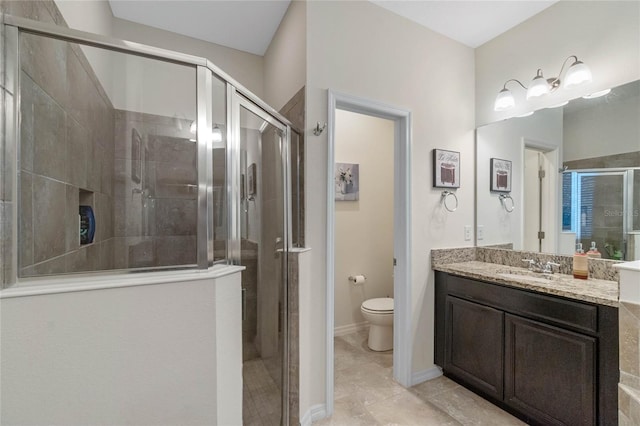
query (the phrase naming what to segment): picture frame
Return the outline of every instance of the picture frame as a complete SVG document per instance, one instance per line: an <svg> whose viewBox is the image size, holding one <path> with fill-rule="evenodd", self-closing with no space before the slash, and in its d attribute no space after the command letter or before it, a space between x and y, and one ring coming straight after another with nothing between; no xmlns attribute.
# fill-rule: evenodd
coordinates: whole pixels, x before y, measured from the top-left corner
<svg viewBox="0 0 640 426"><path fill-rule="evenodd" d="M142 161L142 138L140 134L137 129L133 128L131 134L131 178L133 182L137 183L141 183Z"/></svg>
<svg viewBox="0 0 640 426"><path fill-rule="evenodd" d="M255 196L257 193L257 168L256 163L252 163L247 170L247 196Z"/></svg>
<svg viewBox="0 0 640 426"><path fill-rule="evenodd" d="M460 188L460 152L438 149L433 149L433 188Z"/></svg>
<svg viewBox="0 0 640 426"><path fill-rule="evenodd" d="M511 192L512 168L512 162L509 160L494 158L490 158L490 192L496 192L507 193Z"/></svg>
<svg viewBox="0 0 640 426"><path fill-rule="evenodd" d="M359 201L359 164L351 163L335 163L334 172L335 201Z"/></svg>

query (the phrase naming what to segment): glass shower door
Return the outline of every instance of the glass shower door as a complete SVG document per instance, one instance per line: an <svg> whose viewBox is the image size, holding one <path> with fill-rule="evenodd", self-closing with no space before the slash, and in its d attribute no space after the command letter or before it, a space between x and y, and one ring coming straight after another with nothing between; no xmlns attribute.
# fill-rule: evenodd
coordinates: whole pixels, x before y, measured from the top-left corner
<svg viewBox="0 0 640 426"><path fill-rule="evenodd" d="M240 221L241 225L239 263L247 268L243 273L242 284L244 297L243 328L243 412L244 424L268 425L275 424L287 424L288 369L286 365L287 357L287 254L288 240L286 206L286 128L252 103L236 96L236 109L239 125L236 129L239 141L240 191L241 202Z"/></svg>
<svg viewBox="0 0 640 426"><path fill-rule="evenodd" d="M595 242L604 259L626 260L627 243L626 239L628 226L627 213L625 206L626 187L626 172L579 172L578 177L578 206L579 210L578 235L578 241L581 242L585 251L589 249L591 242Z"/></svg>

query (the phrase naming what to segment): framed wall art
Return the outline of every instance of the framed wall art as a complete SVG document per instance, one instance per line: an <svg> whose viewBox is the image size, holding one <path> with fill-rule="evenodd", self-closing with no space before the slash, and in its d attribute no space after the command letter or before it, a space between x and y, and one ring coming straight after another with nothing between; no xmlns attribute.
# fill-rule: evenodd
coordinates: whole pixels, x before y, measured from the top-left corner
<svg viewBox="0 0 640 426"><path fill-rule="evenodd" d="M438 188L460 188L460 153L458 152L437 149L433 149L433 187Z"/></svg>
<svg viewBox="0 0 640 426"><path fill-rule="evenodd" d="M257 168L256 163L252 163L249 167L247 171L247 196L253 196L257 194Z"/></svg>
<svg viewBox="0 0 640 426"><path fill-rule="evenodd" d="M491 180L490 185L490 191L495 192L511 192L512 161L494 158L490 158L490 176Z"/></svg>
<svg viewBox="0 0 640 426"><path fill-rule="evenodd" d="M133 128L131 134L131 180L136 183L141 183L142 161L142 138L140 134L137 129Z"/></svg>
<svg viewBox="0 0 640 426"><path fill-rule="evenodd" d="M335 201L359 201L359 164L347 163L336 163L335 166L334 178L335 184Z"/></svg>

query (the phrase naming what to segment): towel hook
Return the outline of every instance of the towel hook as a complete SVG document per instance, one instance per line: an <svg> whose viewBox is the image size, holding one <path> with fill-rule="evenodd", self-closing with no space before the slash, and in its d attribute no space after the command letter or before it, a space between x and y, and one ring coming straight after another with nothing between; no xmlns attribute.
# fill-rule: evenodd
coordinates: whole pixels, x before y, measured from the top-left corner
<svg viewBox="0 0 640 426"><path fill-rule="evenodd" d="M441 202L444 206L446 210L450 212L454 212L457 210L458 206L458 200L456 195L454 192L446 190L442 192L441 197ZM451 209L447 203L448 196L452 196L455 201L455 206Z"/></svg>
<svg viewBox="0 0 640 426"><path fill-rule="evenodd" d="M508 194L500 194L499 198L505 210L509 213L513 212L515 208L515 203L512 197ZM510 208L508 207L506 199L511 201L510 205L511 204Z"/></svg>
<svg viewBox="0 0 640 426"><path fill-rule="evenodd" d="M326 128L327 127L327 123L324 123L321 127L320 122L317 122L317 123L314 129L313 130L313 134L316 136L320 136Z"/></svg>

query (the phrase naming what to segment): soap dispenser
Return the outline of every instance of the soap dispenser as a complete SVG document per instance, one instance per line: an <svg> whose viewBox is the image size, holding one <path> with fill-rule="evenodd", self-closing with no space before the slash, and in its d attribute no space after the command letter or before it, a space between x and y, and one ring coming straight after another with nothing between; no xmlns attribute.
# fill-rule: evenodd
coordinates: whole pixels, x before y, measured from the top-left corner
<svg viewBox="0 0 640 426"><path fill-rule="evenodd" d="M592 240L590 249L587 253L587 256L591 258L600 258L602 257L601 253L597 250L595 241L593 241Z"/></svg>
<svg viewBox="0 0 640 426"><path fill-rule="evenodd" d="M588 279L588 256L584 252L582 247L582 243L577 243L576 251L573 257L573 277L579 279Z"/></svg>

